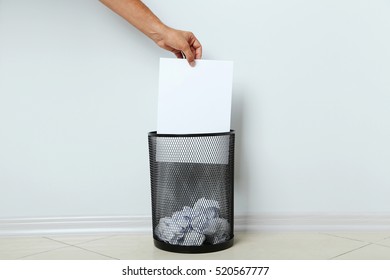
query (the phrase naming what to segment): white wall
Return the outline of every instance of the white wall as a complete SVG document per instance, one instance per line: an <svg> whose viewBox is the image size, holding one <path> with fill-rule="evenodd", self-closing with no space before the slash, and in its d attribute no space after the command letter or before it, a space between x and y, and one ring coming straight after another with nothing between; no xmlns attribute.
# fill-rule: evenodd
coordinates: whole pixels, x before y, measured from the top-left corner
<svg viewBox="0 0 390 280"><path fill-rule="evenodd" d="M147 0L148 4L164 22L174 27L193 31L204 45L204 59L234 60L235 64L232 128L237 130L236 163L236 213L390 213L390 109L390 3L384 0L263 1L251 0L244 1L222 0L217 1ZM147 140L147 132L156 129L158 65L159 57L174 57L156 46L148 39L97 1L38 0L34 1L0 0L0 218L117 215L150 215L150 191Z"/></svg>

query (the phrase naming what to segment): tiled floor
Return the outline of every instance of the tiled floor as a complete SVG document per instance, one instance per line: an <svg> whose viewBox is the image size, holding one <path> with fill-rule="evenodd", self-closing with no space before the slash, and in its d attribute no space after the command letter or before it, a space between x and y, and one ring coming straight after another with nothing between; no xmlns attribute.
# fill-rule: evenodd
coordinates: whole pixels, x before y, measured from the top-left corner
<svg viewBox="0 0 390 280"><path fill-rule="evenodd" d="M125 235L93 236L89 235L77 236L14 237L0 237L0 259L5 260L47 260L51 259L62 260L80 260L85 259L90 260L129 259L266 259L270 260L277 259L293 260L291 259L310 260L347 259L354 260L358 259L369 260L390 260L390 232L323 232L319 233L311 232L275 232L247 233L237 232L234 246L226 250L207 254L180 254L163 251L154 247L151 235Z"/></svg>

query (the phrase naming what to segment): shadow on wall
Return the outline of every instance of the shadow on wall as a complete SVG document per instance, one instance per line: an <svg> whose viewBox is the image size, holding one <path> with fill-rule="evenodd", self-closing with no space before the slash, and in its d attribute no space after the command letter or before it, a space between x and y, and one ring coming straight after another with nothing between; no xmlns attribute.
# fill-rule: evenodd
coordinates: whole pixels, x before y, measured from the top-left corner
<svg viewBox="0 0 390 280"><path fill-rule="evenodd" d="M242 94L246 91L241 87L233 88L232 113L231 124L231 128L236 131L235 144L235 170L234 174L235 182L235 188L234 192L235 198L235 212L239 214L244 214L248 213L249 209L249 199L250 195L249 190L250 190L249 185L250 177L249 170L246 166L249 160L246 156L244 145L243 145L246 133L245 120L245 94Z"/></svg>

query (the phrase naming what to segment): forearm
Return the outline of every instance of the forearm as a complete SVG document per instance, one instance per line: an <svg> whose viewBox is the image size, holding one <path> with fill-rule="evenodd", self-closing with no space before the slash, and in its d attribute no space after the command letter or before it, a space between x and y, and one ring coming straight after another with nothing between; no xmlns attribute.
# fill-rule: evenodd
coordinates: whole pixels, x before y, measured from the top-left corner
<svg viewBox="0 0 390 280"><path fill-rule="evenodd" d="M104 4L116 13L122 17L139 30L154 41L157 42L160 40L161 34L163 34L168 27L164 25L152 11L145 5L139 0L99 0Z"/></svg>
<svg viewBox="0 0 390 280"><path fill-rule="evenodd" d="M185 57L192 67L195 65L195 59L200 59L202 55L202 47L200 43L192 32L173 29L163 24L151 10L139 0L99 0L116 13L121 16L155 42L159 46L162 48L172 52L179 58Z"/></svg>

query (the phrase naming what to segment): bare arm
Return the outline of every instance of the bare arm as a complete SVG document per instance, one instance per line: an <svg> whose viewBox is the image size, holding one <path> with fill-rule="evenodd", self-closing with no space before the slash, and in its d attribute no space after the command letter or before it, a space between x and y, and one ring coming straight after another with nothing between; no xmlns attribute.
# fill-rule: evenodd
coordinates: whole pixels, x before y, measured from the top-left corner
<svg viewBox="0 0 390 280"><path fill-rule="evenodd" d="M158 18L148 7L139 0L99 0L116 13L125 19L131 24L155 42L158 46L174 53L179 58L183 58L183 54L189 63L193 66L195 65L194 59L200 59L202 55L202 46L192 32L177 30L169 27L162 23Z"/></svg>

